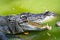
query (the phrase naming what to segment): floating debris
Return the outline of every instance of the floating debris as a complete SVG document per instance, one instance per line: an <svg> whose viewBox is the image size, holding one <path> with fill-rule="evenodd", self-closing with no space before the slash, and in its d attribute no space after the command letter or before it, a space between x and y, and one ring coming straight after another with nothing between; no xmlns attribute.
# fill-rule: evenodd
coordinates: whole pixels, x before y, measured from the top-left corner
<svg viewBox="0 0 60 40"><path fill-rule="evenodd" d="M24 32L25 35L29 34L29 32Z"/></svg>
<svg viewBox="0 0 60 40"><path fill-rule="evenodd" d="M47 28L48 30L52 30L52 27L47 24Z"/></svg>
<svg viewBox="0 0 60 40"><path fill-rule="evenodd" d="M60 21L59 21L55 24L58 24L56 25L60 27Z"/></svg>
<svg viewBox="0 0 60 40"><path fill-rule="evenodd" d="M47 35L50 36L51 36L51 34L47 32Z"/></svg>
<svg viewBox="0 0 60 40"><path fill-rule="evenodd" d="M56 37L55 38L56 40Z"/></svg>

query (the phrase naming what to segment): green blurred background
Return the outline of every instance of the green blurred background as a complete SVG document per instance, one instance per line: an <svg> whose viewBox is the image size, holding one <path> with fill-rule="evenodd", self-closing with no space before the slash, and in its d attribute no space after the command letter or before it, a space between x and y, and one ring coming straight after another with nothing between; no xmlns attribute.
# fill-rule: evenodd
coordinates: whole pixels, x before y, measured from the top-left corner
<svg viewBox="0 0 60 40"><path fill-rule="evenodd" d="M59 11L60 7L60 0L0 0L0 15L1 15L5 14L3 15L10 14L15 14L23 12L29 12L40 13L46 11L44 10L49 10L54 12L59 13L60 9Z"/></svg>
<svg viewBox="0 0 60 40"><path fill-rule="evenodd" d="M11 14L15 15L16 14L20 14L22 12L27 12L38 13L45 12L43 11L48 10L56 13L56 18L53 20L49 22L43 24L47 24L47 23L52 26L52 30L51 31L45 30L47 31L37 32L32 32L28 35L21 35L19 36L26 39L27 40L31 40L29 39L34 40L60 40L60 28L56 26L56 22L60 20L60 0L0 0L0 15L7 15ZM8 38L11 40L13 40L13 38Z"/></svg>

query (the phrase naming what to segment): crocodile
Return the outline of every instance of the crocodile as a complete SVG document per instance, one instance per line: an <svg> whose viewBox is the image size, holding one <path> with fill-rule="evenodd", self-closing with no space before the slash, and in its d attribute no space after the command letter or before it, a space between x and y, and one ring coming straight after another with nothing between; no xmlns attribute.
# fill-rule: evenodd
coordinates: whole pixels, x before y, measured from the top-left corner
<svg viewBox="0 0 60 40"><path fill-rule="evenodd" d="M23 13L19 15L14 15L16 16L12 15L4 16L0 16L0 40L8 40L8 37L5 35L9 34L13 34L24 33L26 31L37 31L35 30L40 31L44 30L49 29L50 26L46 25L44 25L44 26L36 22L37 19L43 20L47 17L45 16L53 16L55 14L53 13L52 13L48 11L42 14L37 14L27 13Z"/></svg>

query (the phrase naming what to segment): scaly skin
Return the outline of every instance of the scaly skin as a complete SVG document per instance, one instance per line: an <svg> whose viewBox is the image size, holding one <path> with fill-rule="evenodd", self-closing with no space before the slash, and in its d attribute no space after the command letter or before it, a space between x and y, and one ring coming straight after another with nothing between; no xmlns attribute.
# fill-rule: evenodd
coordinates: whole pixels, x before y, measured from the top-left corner
<svg viewBox="0 0 60 40"><path fill-rule="evenodd" d="M24 13L20 15L12 16L14 15L6 16L0 16L0 38L2 34L2 36L1 40L4 40L5 37L5 40L7 40L7 37L4 35L8 33L9 34L14 34L23 32L27 30L28 31L33 31L31 30L37 31L35 30L39 31L37 30L43 30L47 29L47 26L41 26L39 23L33 22L40 19L41 20L45 20L43 19L47 17L45 16L53 16L55 15L51 12L48 11L42 14L34 14L28 13ZM49 29L49 26L48 27Z"/></svg>

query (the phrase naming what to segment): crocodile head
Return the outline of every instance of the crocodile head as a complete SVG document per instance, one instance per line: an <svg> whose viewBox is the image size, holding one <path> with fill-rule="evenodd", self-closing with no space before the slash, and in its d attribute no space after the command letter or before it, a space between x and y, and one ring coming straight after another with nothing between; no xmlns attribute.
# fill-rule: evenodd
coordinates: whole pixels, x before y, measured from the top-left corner
<svg viewBox="0 0 60 40"><path fill-rule="evenodd" d="M46 12L38 14L26 13L22 13L21 17L22 16L23 17L27 17L27 20L29 20L39 23L43 22L45 20L49 20L51 18L54 17L55 14L53 12L47 11ZM48 18L49 18L49 19L48 19Z"/></svg>

